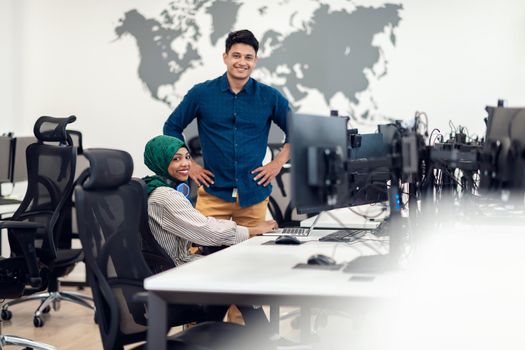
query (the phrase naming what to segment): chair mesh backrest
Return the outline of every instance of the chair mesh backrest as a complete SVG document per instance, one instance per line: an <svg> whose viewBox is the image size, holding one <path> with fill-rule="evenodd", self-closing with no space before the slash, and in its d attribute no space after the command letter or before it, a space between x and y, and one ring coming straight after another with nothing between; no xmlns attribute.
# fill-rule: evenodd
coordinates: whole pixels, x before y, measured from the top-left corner
<svg viewBox="0 0 525 350"><path fill-rule="evenodd" d="M150 229L149 224L149 218L147 210L147 196L145 195L145 200L144 212L141 218L142 218L140 228L142 251L143 256L149 268L154 274L162 272L175 267L176 266L174 261L162 246L158 243ZM145 183L140 179L133 179L142 185L145 191Z"/></svg>
<svg viewBox="0 0 525 350"><path fill-rule="evenodd" d="M278 222L279 226L285 227L294 226L298 226L301 220L308 218L308 215L302 214L298 214L291 201L291 175L290 168L285 167L281 171L272 181L273 190L269 202L269 210L273 218ZM274 149L272 154L276 154L278 151Z"/></svg>
<svg viewBox="0 0 525 350"><path fill-rule="evenodd" d="M97 311L98 323L105 349L122 347L121 345L144 338L145 325L147 324L145 305L133 301L133 295L143 290L143 280L152 274L142 256L140 227L146 212L146 194L143 182L130 179L129 165L125 164L131 162L131 157L126 152L114 150L85 150L85 154L91 163L90 174L82 186L77 186L75 193L80 236Z"/></svg>
<svg viewBox="0 0 525 350"><path fill-rule="evenodd" d="M13 216L13 220L22 221L39 222L47 225L47 235L36 241L36 245L39 249L39 259L46 264L51 264L56 256L56 243L61 233L70 226L70 204L76 165L76 148L66 143L58 129L58 125L64 128L71 118L62 118L40 117L35 126L35 134L40 142L29 145L26 150L26 157L28 181L28 188L21 204ZM9 230L9 239L13 256L21 255L21 252L14 237L16 230ZM55 135L50 131L46 131L43 140L41 132L37 132L37 125L45 126L54 131ZM49 145L41 142L48 141L59 141L62 145Z"/></svg>
<svg viewBox="0 0 525 350"><path fill-rule="evenodd" d="M41 116L36 122L34 128L34 133L37 138L40 142L57 142L60 144L66 144L73 145L71 139L66 130L66 125L73 122L76 120L76 116L70 116L66 118L57 118L46 116Z"/></svg>

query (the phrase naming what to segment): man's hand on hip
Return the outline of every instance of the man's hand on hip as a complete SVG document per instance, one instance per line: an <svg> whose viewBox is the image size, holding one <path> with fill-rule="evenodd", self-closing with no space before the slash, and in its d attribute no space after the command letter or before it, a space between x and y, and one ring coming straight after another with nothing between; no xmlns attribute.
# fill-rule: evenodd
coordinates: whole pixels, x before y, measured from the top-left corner
<svg viewBox="0 0 525 350"><path fill-rule="evenodd" d="M189 175L192 180L199 186L204 185L208 187L214 183L213 178L214 178L214 174L210 171L204 168L200 165L194 161L193 161L191 166L190 169Z"/></svg>
<svg viewBox="0 0 525 350"><path fill-rule="evenodd" d="M250 173L254 174L258 174L254 178L258 185L262 185L265 187L278 175L284 165L276 159L270 162L263 166L259 167L255 169Z"/></svg>

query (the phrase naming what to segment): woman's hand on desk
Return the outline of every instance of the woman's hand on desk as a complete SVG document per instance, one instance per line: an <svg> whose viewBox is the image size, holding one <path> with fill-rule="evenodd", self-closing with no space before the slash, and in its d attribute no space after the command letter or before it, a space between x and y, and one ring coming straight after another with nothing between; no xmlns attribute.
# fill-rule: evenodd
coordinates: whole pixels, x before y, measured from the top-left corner
<svg viewBox="0 0 525 350"><path fill-rule="evenodd" d="M249 228L249 234L250 238L260 235L265 232L268 232L274 230L278 228L277 222L274 220L268 220L260 224Z"/></svg>

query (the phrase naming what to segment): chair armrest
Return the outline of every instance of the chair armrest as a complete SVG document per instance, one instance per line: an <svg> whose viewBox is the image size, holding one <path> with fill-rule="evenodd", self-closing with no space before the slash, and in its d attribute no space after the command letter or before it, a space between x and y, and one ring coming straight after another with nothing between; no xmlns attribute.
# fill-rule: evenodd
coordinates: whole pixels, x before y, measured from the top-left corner
<svg viewBox="0 0 525 350"><path fill-rule="evenodd" d="M34 217L42 216L43 215L50 216L54 213L52 211L46 210L41 210L39 211L35 211L27 212L20 214L17 218L18 221L26 220L26 219Z"/></svg>
<svg viewBox="0 0 525 350"><path fill-rule="evenodd" d="M80 241L80 237L79 233L73 232L71 232L71 239L79 239Z"/></svg>
<svg viewBox="0 0 525 350"><path fill-rule="evenodd" d="M148 292L144 291L145 292L139 292L133 295L132 300L133 302L138 303L142 303L147 304L148 300Z"/></svg>
<svg viewBox="0 0 525 350"><path fill-rule="evenodd" d="M37 235L45 233L46 229L46 225L41 223L34 222L6 221L0 221L0 228L11 229L17 230L16 234L12 235L18 244L26 263L27 268L29 273L28 278L28 282L32 287L37 288L41 287L42 282L36 254L35 241Z"/></svg>
<svg viewBox="0 0 525 350"><path fill-rule="evenodd" d="M39 232L37 233L42 233L42 231L45 231L46 225L42 223L33 222L15 221L0 221L0 229L21 229L34 230Z"/></svg>

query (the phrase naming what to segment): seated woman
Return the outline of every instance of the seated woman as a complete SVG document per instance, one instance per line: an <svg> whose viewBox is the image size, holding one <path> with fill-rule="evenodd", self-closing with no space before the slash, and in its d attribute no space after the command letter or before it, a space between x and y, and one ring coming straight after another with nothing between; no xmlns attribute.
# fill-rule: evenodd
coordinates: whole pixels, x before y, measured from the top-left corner
<svg viewBox="0 0 525 350"><path fill-rule="evenodd" d="M178 266L201 256L189 252L192 243L205 246L212 246L233 245L249 238L277 228L277 223L273 220L269 220L257 226L250 228L238 225L233 221L206 217L194 208L185 195L177 189L188 180L191 163L191 157L183 141L171 136L161 135L153 138L145 145L144 158L145 165L156 174L143 178L147 185L148 201L149 226L155 238ZM267 321L262 310L249 307L241 307L245 321L254 326L259 326ZM192 313L204 311L212 319L222 319L228 307L218 307L191 308L187 311Z"/></svg>
<svg viewBox="0 0 525 350"><path fill-rule="evenodd" d="M194 208L185 195L175 189L181 184L187 182L191 163L191 157L183 141L171 136L161 135L153 138L146 145L144 153L144 161L146 166L156 174L143 178L147 185L149 224L152 232L156 239L178 266L200 256L188 253L192 243L205 246L211 246L232 245L276 228L277 224L273 219L251 228L238 225L233 221L206 217Z"/></svg>

